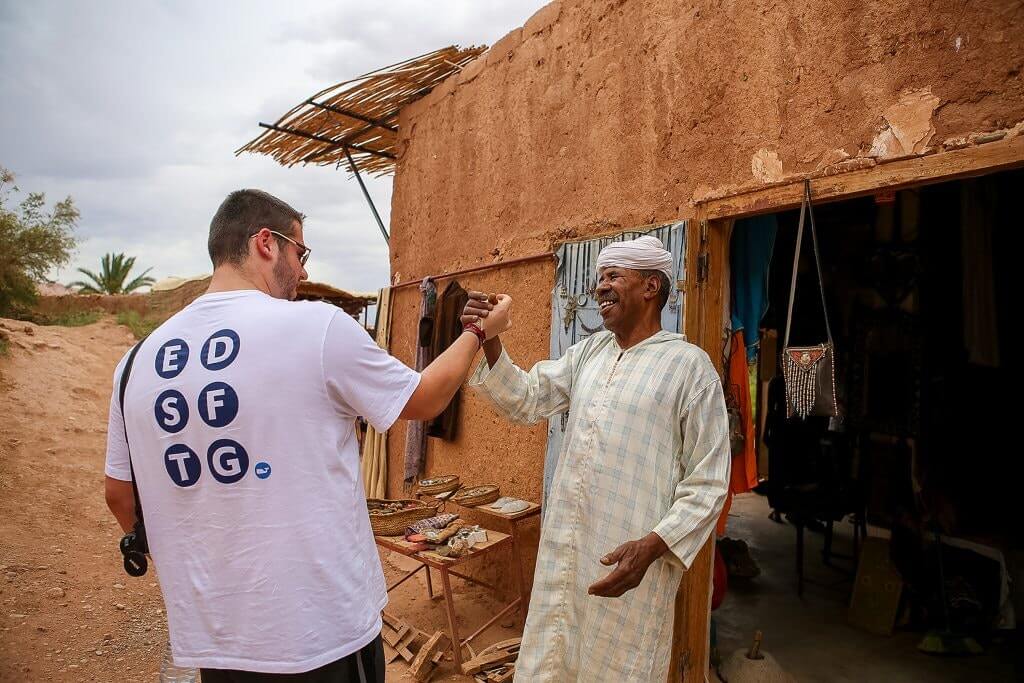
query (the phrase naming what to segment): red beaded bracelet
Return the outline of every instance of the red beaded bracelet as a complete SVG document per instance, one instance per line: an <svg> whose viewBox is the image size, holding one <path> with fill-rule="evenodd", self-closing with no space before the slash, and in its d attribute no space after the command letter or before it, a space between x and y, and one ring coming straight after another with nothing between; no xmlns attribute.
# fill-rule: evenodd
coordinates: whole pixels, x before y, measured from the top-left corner
<svg viewBox="0 0 1024 683"><path fill-rule="evenodd" d="M468 323L464 325L464 331L468 331L474 334L478 339L481 348L486 340L486 335L480 326L474 323Z"/></svg>

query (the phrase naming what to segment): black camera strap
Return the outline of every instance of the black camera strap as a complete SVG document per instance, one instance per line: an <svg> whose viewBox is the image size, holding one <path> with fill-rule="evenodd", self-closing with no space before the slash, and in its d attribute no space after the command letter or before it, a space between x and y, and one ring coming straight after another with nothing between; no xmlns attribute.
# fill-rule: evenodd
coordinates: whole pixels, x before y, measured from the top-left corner
<svg viewBox="0 0 1024 683"><path fill-rule="evenodd" d="M124 429L126 449L128 453L135 510L136 522L134 526L137 534L139 530L144 530L143 521L143 513L130 452L130 447L128 442L127 425L124 412L124 404L127 385L136 355L145 339L145 338L137 343L128 354L119 382L119 402ZM141 540L145 541L144 535Z"/></svg>

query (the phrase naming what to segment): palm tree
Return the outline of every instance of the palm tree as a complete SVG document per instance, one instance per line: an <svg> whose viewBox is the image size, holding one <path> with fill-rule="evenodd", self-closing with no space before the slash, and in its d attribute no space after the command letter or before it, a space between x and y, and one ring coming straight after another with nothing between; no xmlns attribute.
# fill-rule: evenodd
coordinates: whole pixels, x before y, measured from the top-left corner
<svg viewBox="0 0 1024 683"><path fill-rule="evenodd" d="M98 275L85 268L76 269L88 277L92 282L76 281L70 284L71 287L79 287L78 292L88 294L127 294L141 287L150 285L155 282L154 278L145 276L152 268L148 269L125 285L125 282L135 262L135 257L126 257L123 253L113 254L108 253L101 258L101 270Z"/></svg>

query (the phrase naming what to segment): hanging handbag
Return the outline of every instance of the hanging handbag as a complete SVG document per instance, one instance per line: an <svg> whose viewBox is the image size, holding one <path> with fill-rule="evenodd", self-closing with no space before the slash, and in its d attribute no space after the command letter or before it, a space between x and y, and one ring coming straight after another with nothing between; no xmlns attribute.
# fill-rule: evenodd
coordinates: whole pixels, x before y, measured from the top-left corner
<svg viewBox="0 0 1024 683"><path fill-rule="evenodd" d="M810 196L810 182L805 180L794 258L782 361L786 395L787 416L799 415L802 419L811 416L837 416L839 412L836 398L835 379L834 346L827 311L819 248ZM809 216L814 256L820 288L827 338L827 342L812 346L790 346L789 342L805 218L805 214Z"/></svg>

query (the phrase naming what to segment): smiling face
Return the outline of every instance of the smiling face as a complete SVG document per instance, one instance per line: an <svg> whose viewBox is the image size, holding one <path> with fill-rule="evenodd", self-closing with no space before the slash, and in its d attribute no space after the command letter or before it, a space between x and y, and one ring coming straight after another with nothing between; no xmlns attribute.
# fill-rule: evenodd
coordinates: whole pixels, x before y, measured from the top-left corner
<svg viewBox="0 0 1024 683"><path fill-rule="evenodd" d="M626 335L635 327L652 316L660 317L659 293L660 285L657 276L645 275L640 271L614 266L599 269L598 275L599 279L595 292L605 328L617 335Z"/></svg>

